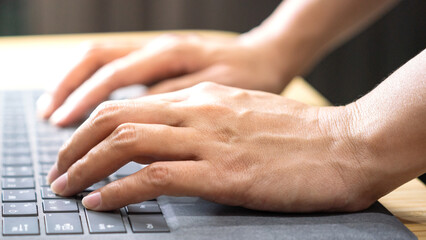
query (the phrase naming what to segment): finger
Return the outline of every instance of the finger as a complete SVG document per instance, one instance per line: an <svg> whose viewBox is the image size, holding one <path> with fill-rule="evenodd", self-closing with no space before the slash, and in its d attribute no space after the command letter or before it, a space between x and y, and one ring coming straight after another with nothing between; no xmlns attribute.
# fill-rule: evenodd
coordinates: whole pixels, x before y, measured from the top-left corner
<svg viewBox="0 0 426 240"><path fill-rule="evenodd" d="M173 101L178 99L172 98L179 93L167 94L167 96L157 95L134 100L109 101L101 104L81 126L76 130L72 136L62 147L59 152L57 161L47 175L47 181L51 183L55 179L65 172L73 163L84 156L88 151L94 147L109 135L120 125L124 123L135 123L162 124L172 126L179 126L182 121L182 114L171 108L167 100Z"/></svg>
<svg viewBox="0 0 426 240"><path fill-rule="evenodd" d="M156 162L129 176L113 182L93 192L84 198L82 202L86 208L101 211L117 209L132 203L136 203L155 198L161 195L182 196L199 196L204 198L211 199L210 195L215 194L214 182L211 177L212 169L208 162L204 161L176 161L174 162Z"/></svg>
<svg viewBox="0 0 426 240"><path fill-rule="evenodd" d="M193 86L201 82L206 81L215 81L217 76L216 72L212 71L212 67L207 69L180 77L169 79L165 81L160 82L150 87L147 92L148 95L170 92L179 90Z"/></svg>
<svg viewBox="0 0 426 240"><path fill-rule="evenodd" d="M197 44L190 43L186 44L182 43L163 50L149 51L145 49L134 52L122 58L116 60L104 66L72 94L63 106L56 111L52 116L51 120L53 124L60 126L65 126L79 119L88 111L107 98L113 90L125 86L135 84L149 84L160 79L172 77L194 71L199 68L201 49Z"/></svg>
<svg viewBox="0 0 426 240"><path fill-rule="evenodd" d="M44 94L40 97L37 103L38 113L42 118L49 118L56 109L63 104L69 95L103 65L107 64L115 59L125 56L139 47L141 47L135 44L128 44L124 45L120 44L96 44L93 46L89 47L85 54L65 76L52 91Z"/></svg>
<svg viewBox="0 0 426 240"><path fill-rule="evenodd" d="M54 181L51 186L52 190L56 193L65 196L69 196L82 191L89 186L107 177L136 156L144 156L179 160L184 159L195 159L194 154L198 148L197 135L193 129L151 124L134 124L126 123L118 127L113 133L91 150L81 159L73 164L66 173Z"/></svg>
<svg viewBox="0 0 426 240"><path fill-rule="evenodd" d="M74 162L83 157L86 153L109 135L120 125L124 123L135 123L162 124L172 126L180 126L184 118L183 113L171 107L169 101L179 101L178 97L184 95L177 92L165 95L157 95L134 100L109 101L101 104L83 124L75 131L73 135L62 147L59 152L58 159L46 178L50 182L66 171Z"/></svg>

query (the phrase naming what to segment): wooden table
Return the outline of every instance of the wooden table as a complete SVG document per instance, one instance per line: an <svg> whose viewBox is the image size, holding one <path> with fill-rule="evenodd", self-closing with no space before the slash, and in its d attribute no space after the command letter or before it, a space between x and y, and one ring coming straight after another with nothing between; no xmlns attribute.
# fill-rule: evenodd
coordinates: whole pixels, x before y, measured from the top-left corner
<svg viewBox="0 0 426 240"><path fill-rule="evenodd" d="M81 53L75 50L77 45L82 42L90 40L112 39L127 39L131 41L145 41L162 33L160 32L128 32L123 33L83 34L16 37L0 37L0 89L44 88L51 84L51 82L57 81ZM420 239L426 239L426 186L417 179L414 179L380 199L380 202L405 224ZM282 93L285 96L308 104L322 106L330 103L301 78L295 78ZM235 36L231 33L210 31L198 31L199 34L214 38L217 37L230 37ZM185 33L183 30L177 33Z"/></svg>

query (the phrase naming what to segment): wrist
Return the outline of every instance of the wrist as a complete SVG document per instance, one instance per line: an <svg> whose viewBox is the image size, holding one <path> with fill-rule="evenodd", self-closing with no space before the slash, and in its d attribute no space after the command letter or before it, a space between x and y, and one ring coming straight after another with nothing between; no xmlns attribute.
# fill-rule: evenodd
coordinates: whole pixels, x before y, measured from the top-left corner
<svg viewBox="0 0 426 240"><path fill-rule="evenodd" d="M287 85L294 77L303 75L305 71L303 64L304 59L306 59L305 55L301 52L305 50L297 42L293 41L290 37L278 36L275 34L269 33L269 31L263 28L259 27L240 35L237 41L241 45L255 50L260 55L264 57L270 66L271 65L276 70L280 77L283 87Z"/></svg>
<svg viewBox="0 0 426 240"><path fill-rule="evenodd" d="M395 122L395 115L389 116L388 113L382 112L377 108L385 109L385 106L378 107L378 99L372 97L366 96L344 107L348 121L348 123L346 127L350 141L354 143L354 149L357 155L357 160L365 176L366 184L360 197L367 197L373 200L376 200L401 185L425 172L425 158L421 153L421 143L420 139L413 138L413 134L408 134L404 131L402 126Z"/></svg>
<svg viewBox="0 0 426 240"><path fill-rule="evenodd" d="M277 66L283 73L283 75L291 79L296 76L302 76L308 73L310 70L324 54L323 40L319 38L322 37L317 32L304 29L295 30L292 26L287 26L280 29L275 28L266 22L258 27L246 33L240 35L239 40L241 42L245 45L261 49L269 55Z"/></svg>

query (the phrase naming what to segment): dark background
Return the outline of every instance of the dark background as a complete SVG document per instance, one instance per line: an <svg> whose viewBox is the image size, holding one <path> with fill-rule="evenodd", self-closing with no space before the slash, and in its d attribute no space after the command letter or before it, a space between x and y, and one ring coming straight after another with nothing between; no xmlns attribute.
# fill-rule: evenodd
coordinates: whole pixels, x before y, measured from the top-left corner
<svg viewBox="0 0 426 240"><path fill-rule="evenodd" d="M0 0L0 36L15 35L75 33L180 29L211 29L244 32L260 24L273 10L282 1L278 0L124 0L71 0ZM335 105L347 104L368 92L395 70L426 47L426 0L403 0L398 5L382 18L353 39L341 46L320 62L305 78Z"/></svg>

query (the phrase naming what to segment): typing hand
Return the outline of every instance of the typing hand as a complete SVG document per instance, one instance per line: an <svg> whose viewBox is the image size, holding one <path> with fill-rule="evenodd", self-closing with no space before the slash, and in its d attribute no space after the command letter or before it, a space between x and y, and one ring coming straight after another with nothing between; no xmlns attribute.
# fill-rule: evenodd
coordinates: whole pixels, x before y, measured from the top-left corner
<svg viewBox="0 0 426 240"><path fill-rule="evenodd" d="M160 195L187 196L197 196L220 203L256 209L278 211L357 210L367 207L374 200L365 195L359 198L360 187L365 185L359 162L353 160L362 149L355 141L351 141L350 131L346 129L349 112L343 107L316 108L289 100L274 94L228 87L212 83L202 83L193 87L174 92L148 96L133 100L112 101L101 104L73 135L60 151L57 163L52 168L48 176L53 191L64 196L75 194L109 175L128 162L133 161L149 165L136 173L113 182L93 192L82 200L87 209L108 210L154 198Z"/></svg>
<svg viewBox="0 0 426 240"><path fill-rule="evenodd" d="M192 86L204 81L210 81L232 86L250 89L256 89L277 92L281 91L285 85L283 73L278 64L278 56L276 52L259 45L249 44L239 38L206 39L196 35L173 35L169 34L158 37L147 43L100 43L91 45L81 59L69 72L50 93L44 94L38 101L39 115L45 119L49 118L53 124L60 126L66 126L82 118L88 111L107 99L111 92L121 87L136 84L150 85L149 94L169 92Z"/></svg>

